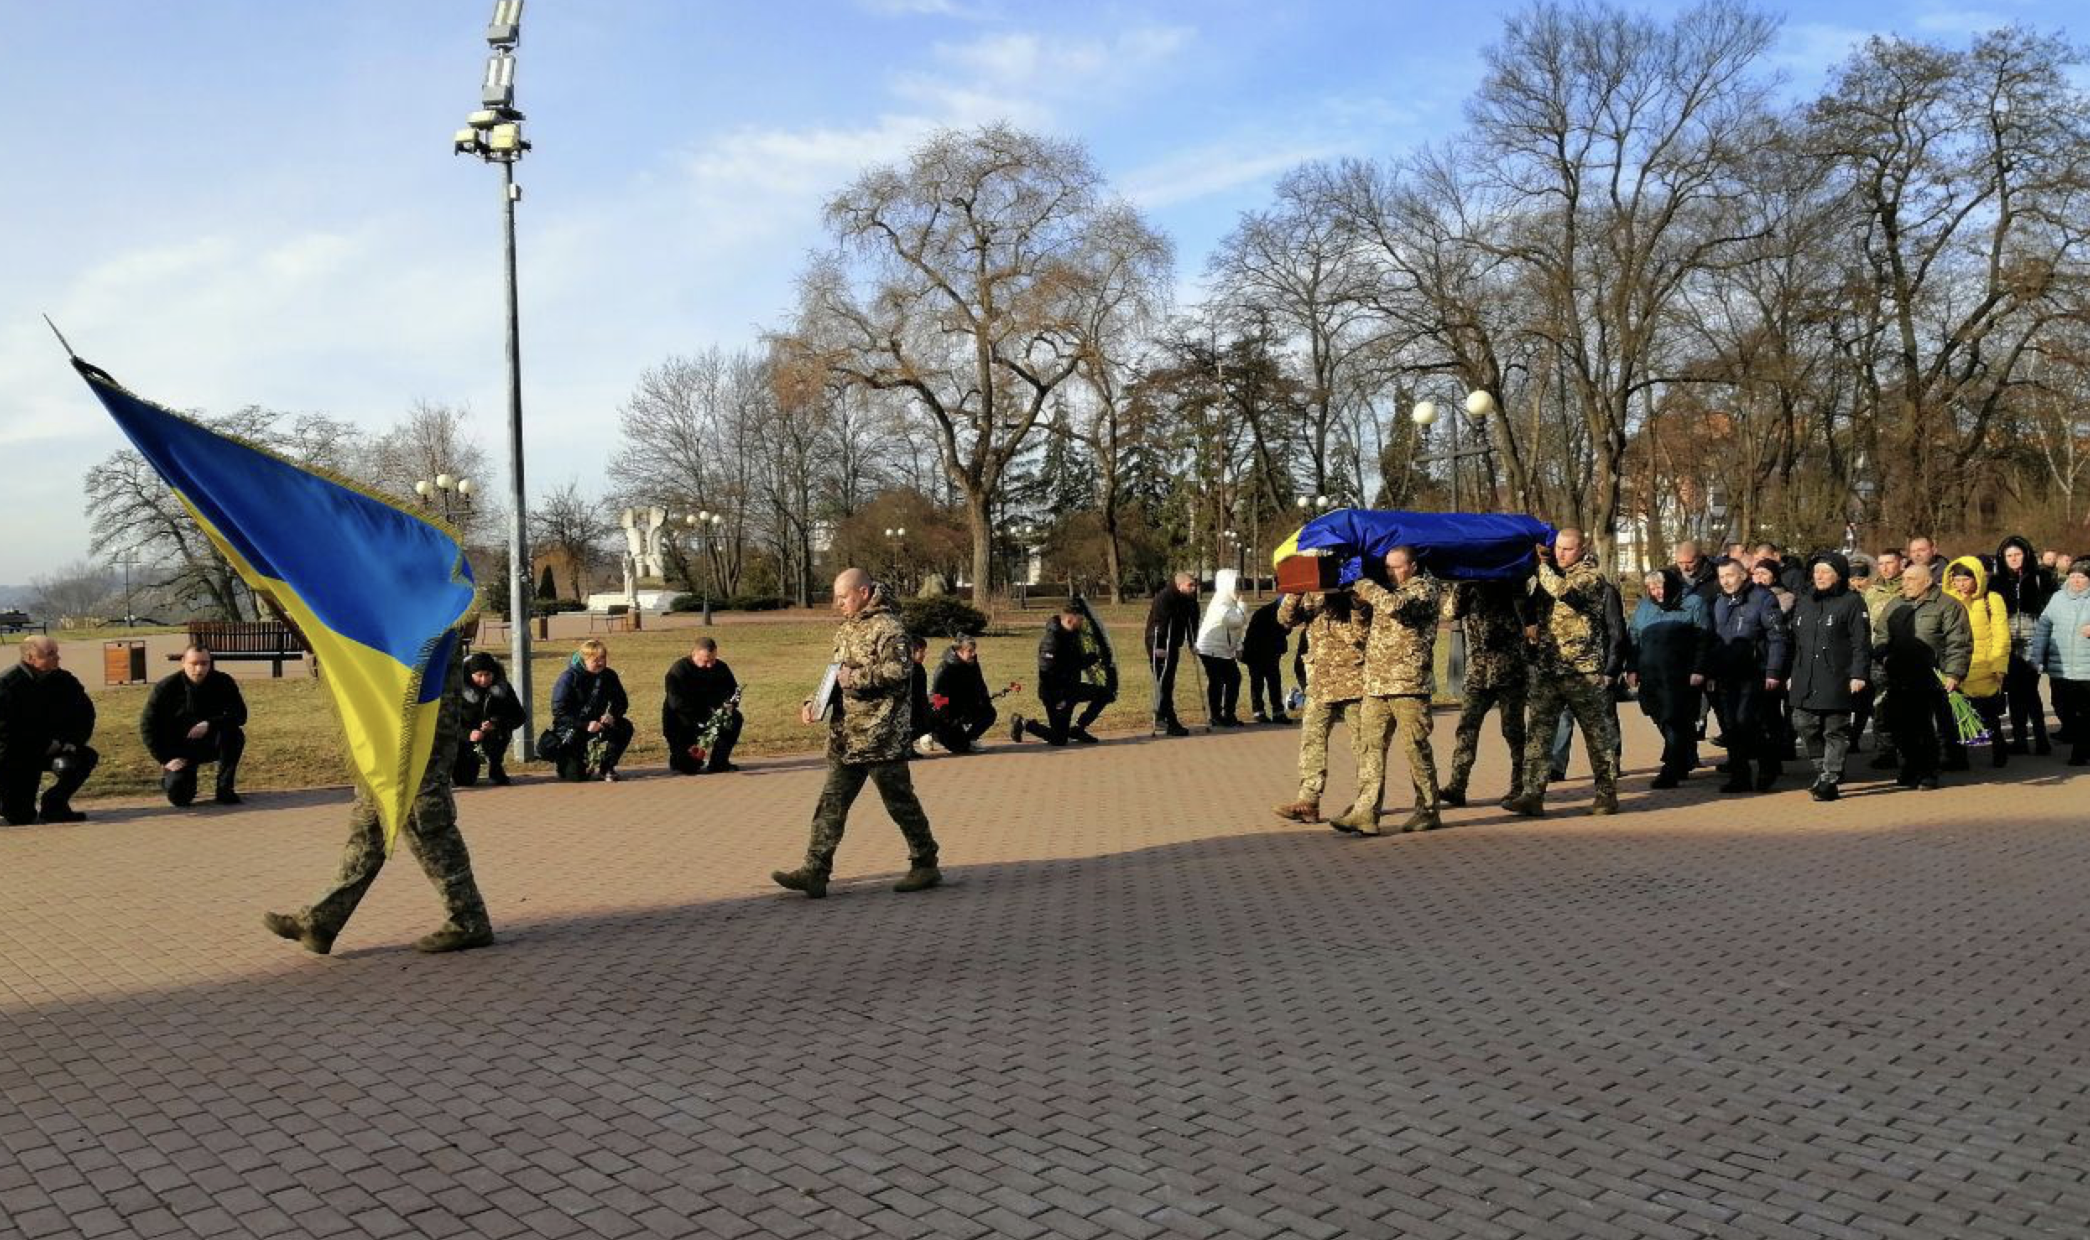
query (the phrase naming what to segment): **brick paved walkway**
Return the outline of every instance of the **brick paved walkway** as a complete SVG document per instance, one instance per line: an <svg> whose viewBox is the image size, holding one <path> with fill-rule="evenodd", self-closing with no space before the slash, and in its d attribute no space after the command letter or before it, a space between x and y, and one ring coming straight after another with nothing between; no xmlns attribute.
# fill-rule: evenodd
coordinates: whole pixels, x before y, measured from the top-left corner
<svg viewBox="0 0 2090 1240"><path fill-rule="evenodd" d="M769 889L767 870L796 860L820 771L810 759L719 778L468 792L464 822L504 941L497 950L423 959L405 945L437 920L432 893L407 859L385 876L329 960L264 935L257 914L309 898L332 867L344 812L340 794L266 795L233 814L106 808L89 825L0 831L0 1233L7 1235L587 1236L2018 1237L2090 1235L2090 995L2084 783L2028 761L2000 784L1851 797L1823 812L1799 793L1720 801L1707 782L1656 800L1642 746L1621 818L1512 822L1490 807L1454 813L1455 831L1366 842L1276 823L1265 808L1290 794L1291 737L1271 731L929 761L917 775L954 871L945 890L900 897L883 889L905 861L896 832L865 804L824 904ZM1475 786L1500 792L1503 764L1492 757ZM1578 781L1556 791L1557 809L1587 799Z"/></svg>

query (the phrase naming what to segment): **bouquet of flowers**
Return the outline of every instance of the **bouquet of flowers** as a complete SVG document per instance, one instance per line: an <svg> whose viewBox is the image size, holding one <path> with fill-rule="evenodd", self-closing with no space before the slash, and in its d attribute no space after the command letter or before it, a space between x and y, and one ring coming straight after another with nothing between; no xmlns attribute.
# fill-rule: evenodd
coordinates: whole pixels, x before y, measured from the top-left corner
<svg viewBox="0 0 2090 1240"><path fill-rule="evenodd" d="M1975 747L1990 744L1992 740L1985 723L1969 700L1960 691L1947 689L1947 697L1956 727L1958 742L1964 746ZM1945 679L1942 674L1935 673L1942 687Z"/></svg>
<svg viewBox="0 0 2090 1240"><path fill-rule="evenodd" d="M745 686L739 685L725 702L711 714L689 750L690 757L699 764L705 763L711 750L715 745L742 698Z"/></svg>
<svg viewBox="0 0 2090 1240"><path fill-rule="evenodd" d="M586 773L592 778L601 776L606 758L610 735L605 731L588 734L584 760Z"/></svg>

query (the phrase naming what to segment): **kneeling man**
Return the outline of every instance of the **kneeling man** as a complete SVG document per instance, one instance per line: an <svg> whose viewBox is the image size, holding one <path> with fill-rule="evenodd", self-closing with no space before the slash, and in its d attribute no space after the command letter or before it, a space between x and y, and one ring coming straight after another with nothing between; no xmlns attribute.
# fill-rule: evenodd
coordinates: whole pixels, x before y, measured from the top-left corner
<svg viewBox="0 0 2090 1240"><path fill-rule="evenodd" d="M161 786L171 805L188 807L197 795L201 766L216 763L214 801L227 806L241 802L236 790L237 768L244 749L247 709L238 686L229 675L215 669L211 651L193 644L182 654L181 670L160 681L150 693L139 727L145 746L162 768Z"/></svg>

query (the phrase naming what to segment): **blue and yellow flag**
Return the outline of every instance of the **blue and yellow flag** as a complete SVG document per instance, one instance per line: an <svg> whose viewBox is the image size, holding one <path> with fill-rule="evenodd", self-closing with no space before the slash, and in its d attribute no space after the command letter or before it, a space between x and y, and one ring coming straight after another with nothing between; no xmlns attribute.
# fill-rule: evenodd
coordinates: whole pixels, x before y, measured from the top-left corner
<svg viewBox="0 0 2090 1240"><path fill-rule="evenodd" d="M352 768L377 805L390 847L429 763L441 695L460 625L473 609L477 591L458 536L448 526L405 507L217 433L132 395L104 372L75 358L74 365L120 427L252 590L273 600L302 632L313 650L345 731Z"/></svg>

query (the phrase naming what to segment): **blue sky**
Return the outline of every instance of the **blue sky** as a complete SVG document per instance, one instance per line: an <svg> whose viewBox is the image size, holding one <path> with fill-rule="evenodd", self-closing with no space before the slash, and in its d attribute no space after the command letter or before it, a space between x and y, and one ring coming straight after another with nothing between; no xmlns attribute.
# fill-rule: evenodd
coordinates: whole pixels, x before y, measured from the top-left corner
<svg viewBox="0 0 2090 1240"><path fill-rule="evenodd" d="M1483 48L1512 4L1235 2L1018 4L992 0L871 0L754 4L707 0L529 0L516 84L536 149L520 168L525 393L532 491L576 478L593 490L615 441L616 410L641 370L676 352L745 344L785 312L804 255L821 244L819 203L869 162L895 160L932 128L1002 119L1086 141L1108 177L1174 239L1186 296L1212 246L1287 167L1311 158L1392 153L1455 130ZM10 172L0 214L0 583L13 583L92 553L79 500L81 473L120 443L36 317L48 310L83 353L147 396L175 406L225 410L249 403L385 426L418 399L469 405L483 441L504 461L497 173L449 153L449 135L476 102L489 0L0 1L0 151ZM1791 7L1775 62L1802 92L1873 30L1950 39L2010 21L2063 29L2080 9L2059 0L1992 0L1984 6L1839 0Z"/></svg>

